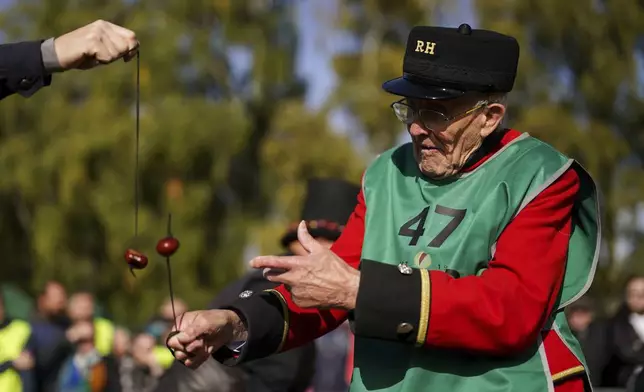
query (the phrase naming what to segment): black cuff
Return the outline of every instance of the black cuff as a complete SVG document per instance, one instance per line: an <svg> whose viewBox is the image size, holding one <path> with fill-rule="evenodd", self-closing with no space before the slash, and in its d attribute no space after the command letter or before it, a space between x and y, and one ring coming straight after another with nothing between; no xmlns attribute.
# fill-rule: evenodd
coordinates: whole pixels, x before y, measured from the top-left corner
<svg viewBox="0 0 644 392"><path fill-rule="evenodd" d="M285 334L286 323L283 314L283 305L279 297L271 291L267 291L258 293L246 298L240 298L228 306L221 308L235 311L240 317L247 327L248 337L246 342L238 354L227 347L223 347L212 355L215 360L227 366L232 366L271 355L276 353L282 345Z"/></svg>
<svg viewBox="0 0 644 392"><path fill-rule="evenodd" d="M354 313L353 329L358 336L409 343L424 344L428 327L430 294L430 284L428 271L424 269L416 269L403 264L396 266L369 260L362 260L360 283Z"/></svg>
<svg viewBox="0 0 644 392"><path fill-rule="evenodd" d="M41 47L43 40L4 44L2 53L6 53L11 54L2 59L2 66L5 70L4 72L7 76L6 85L10 90L16 92L25 97L29 97L44 86L48 86L51 82L51 75L46 74L42 58Z"/></svg>

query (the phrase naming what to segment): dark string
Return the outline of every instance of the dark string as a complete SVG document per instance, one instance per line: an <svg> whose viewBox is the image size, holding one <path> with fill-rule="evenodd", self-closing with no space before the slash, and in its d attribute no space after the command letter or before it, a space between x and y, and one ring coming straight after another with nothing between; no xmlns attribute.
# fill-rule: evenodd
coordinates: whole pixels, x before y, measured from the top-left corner
<svg viewBox="0 0 644 392"><path fill-rule="evenodd" d="M135 239L138 235L138 220L139 198L139 151L140 129L140 51L137 51L136 84L136 126L135 139L136 137L135 146L135 157L134 202L134 231Z"/></svg>
<svg viewBox="0 0 644 392"><path fill-rule="evenodd" d="M139 155L140 133L140 51L137 52L136 89L136 108L135 157L134 202L135 217L134 218L134 231L135 237L138 236L138 221L139 199ZM170 258L169 255L166 259L166 264L168 275L168 281L170 297L174 321L176 330L178 331L178 327L174 302L174 298L172 282L172 278L170 262ZM171 230L171 213L168 216L168 237L172 237Z"/></svg>
<svg viewBox="0 0 644 392"><path fill-rule="evenodd" d="M175 324L175 330L178 331L178 327L176 314L175 310L173 290L171 274L170 258L169 255L166 259L166 264L168 275L168 280L170 296L174 322ZM171 225L171 214L168 214L167 236L172 238Z"/></svg>

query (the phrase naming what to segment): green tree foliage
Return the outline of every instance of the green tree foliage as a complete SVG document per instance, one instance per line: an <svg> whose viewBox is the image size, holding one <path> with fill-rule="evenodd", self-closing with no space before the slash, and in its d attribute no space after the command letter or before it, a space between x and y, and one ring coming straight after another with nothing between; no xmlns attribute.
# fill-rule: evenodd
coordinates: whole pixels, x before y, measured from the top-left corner
<svg viewBox="0 0 644 392"><path fill-rule="evenodd" d="M483 27L493 29L513 35L519 39L522 49L519 72L514 91L511 95L510 117L512 126L541 138L580 161L593 175L604 196L605 208L603 223L604 251L602 255L602 267L593 287L603 298L618 297L622 290L620 283L623 274L632 268L617 264L616 251L617 242L619 238L636 239L634 221L626 225L621 224L620 213L633 214L644 195L641 165L643 146L641 137L643 100L638 90L639 80L636 57L641 55L641 32L644 27L644 8L638 0L564 2L560 1L512 0L504 1L478 0L476 4Z"/></svg>
<svg viewBox="0 0 644 392"><path fill-rule="evenodd" d="M331 132L324 116L308 111L301 102L306 88L294 73L296 38L291 7L284 1L267 2L231 0L190 1L168 0L118 2L61 0L17 2L0 17L0 28L12 40L59 35L101 17L136 31L141 43L141 100L139 237L134 239L135 95L136 63L118 64L86 72L74 71L54 76L53 85L27 100L17 96L4 101L0 107L0 163L4 169L0 182L0 245L6 257L0 269L2 281L14 281L34 291L48 279L59 279L72 290L87 288L94 291L117 321L130 325L143 323L167 295L167 280L164 262L153 250L157 240L164 237L168 211L173 213L173 232L182 243L172 262L175 294L187 300L191 306L203 306L224 285L243 272L245 246L258 242L272 252L284 223L296 218L297 212L292 204L301 193L307 176L336 175L357 181L363 165L344 138ZM126 267L122 254L131 246L150 256L150 266L133 278ZM247 71L242 69L227 56L233 48L253 58Z"/></svg>
<svg viewBox="0 0 644 392"><path fill-rule="evenodd" d="M341 0L339 9L338 26L347 42L355 42L355 47L350 47L336 54L334 58L335 70L339 78L338 87L329 103L330 107L343 107L356 116L362 128L358 131L367 135L371 153L376 154L394 145L404 129L388 107L397 98L383 91L381 86L384 81L398 77L402 74L402 60L409 31L414 25L426 25L437 9L441 0L405 0L397 1L375 0Z"/></svg>

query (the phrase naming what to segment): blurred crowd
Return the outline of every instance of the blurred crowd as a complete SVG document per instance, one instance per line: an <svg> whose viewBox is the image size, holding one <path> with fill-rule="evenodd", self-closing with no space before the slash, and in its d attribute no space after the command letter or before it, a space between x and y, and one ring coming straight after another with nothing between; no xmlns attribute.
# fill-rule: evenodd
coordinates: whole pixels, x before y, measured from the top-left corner
<svg viewBox="0 0 644 392"><path fill-rule="evenodd" d="M130 331L97 314L94 296L88 292L76 292L70 295L59 282L51 281L45 284L37 299L36 313L27 320L13 320L5 316L4 301L0 300L0 365L6 369L0 373L0 391L48 392L99 392L133 391L142 392L154 390L159 379L174 360L164 343L172 327L173 317L170 301L165 301L159 310L140 331ZM183 301L174 299L176 312L186 312L186 307Z"/></svg>
<svg viewBox="0 0 644 392"><path fill-rule="evenodd" d="M584 297L567 307L567 315L569 326L581 344L585 355L593 386L611 388L624 388L630 391L644 391L644 331L644 276L633 276L626 283L623 302L615 313L609 317L598 317L599 310L595 301L589 296Z"/></svg>
<svg viewBox="0 0 644 392"><path fill-rule="evenodd" d="M60 282L48 281L38 295L34 314L22 320L5 317L4 304L0 305L0 392L199 392L283 391L294 392L341 392L347 390L353 367L353 346L352 335L347 322L316 341L291 350L233 367L225 366L212 359L194 372L175 360L165 343L174 323L174 314L179 315L188 310L185 302L175 297L174 306L170 299L163 302L156 315L152 315L139 331L131 331L117 325L102 315L91 292L75 292L68 296L67 290ZM343 226L353 210L360 187L339 178L309 179L301 216L309 225L311 234L324 246L330 247L339 236ZM208 308L221 308L248 293L274 288L276 284L265 279L261 270L251 270L219 291ZM286 255L307 253L297 238L296 225L290 225L280 241Z"/></svg>
<svg viewBox="0 0 644 392"><path fill-rule="evenodd" d="M175 361L164 343L173 323L172 303L167 299L141 330L132 331L119 326L98 314L94 296L88 292L76 292L69 295L63 285L55 281L48 281L37 298L36 312L27 321L7 318L4 311L4 301L0 298L0 390L32 392L93 391L107 392L154 391L159 388L159 380ZM615 314L606 318L597 317L597 304L587 295L569 306L567 313L570 328L582 345L594 386L626 388L638 391L644 378L644 276L634 276L626 283L623 303ZM346 350L351 341L332 342L341 335L331 335L319 339L324 346L339 346L338 351ZM179 314L187 310L186 304L180 299L175 299L175 310Z"/></svg>

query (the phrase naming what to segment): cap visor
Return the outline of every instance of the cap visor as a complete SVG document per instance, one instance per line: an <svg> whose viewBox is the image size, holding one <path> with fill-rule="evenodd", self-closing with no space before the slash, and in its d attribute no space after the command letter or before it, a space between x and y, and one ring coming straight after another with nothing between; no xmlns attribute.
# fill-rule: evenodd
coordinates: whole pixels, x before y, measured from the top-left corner
<svg viewBox="0 0 644 392"><path fill-rule="evenodd" d="M382 86L384 90L392 94L405 97L419 99L438 100L451 99L459 97L465 94L466 92L458 90L436 86L423 85L414 83L402 77L385 82Z"/></svg>

